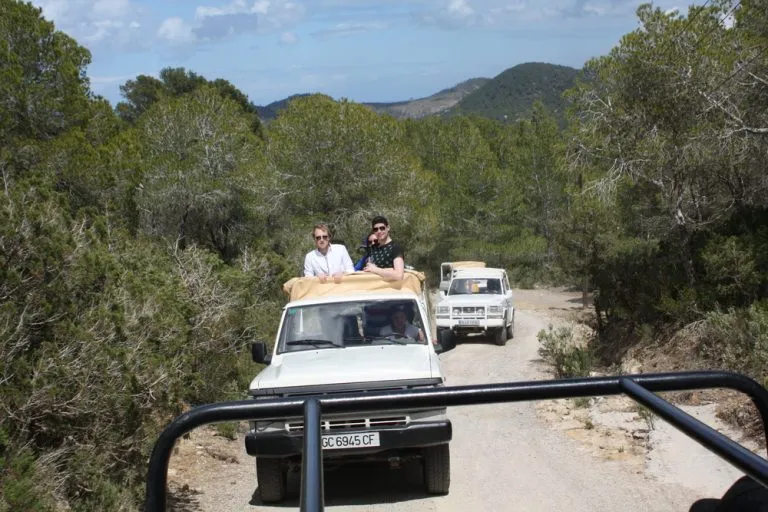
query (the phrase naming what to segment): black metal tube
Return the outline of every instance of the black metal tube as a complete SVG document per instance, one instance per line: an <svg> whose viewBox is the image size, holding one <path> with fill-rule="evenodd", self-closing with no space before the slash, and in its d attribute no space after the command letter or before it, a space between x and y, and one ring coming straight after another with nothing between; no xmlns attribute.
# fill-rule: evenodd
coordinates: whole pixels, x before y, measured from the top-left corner
<svg viewBox="0 0 768 512"><path fill-rule="evenodd" d="M190 410L176 418L161 434L155 444L150 458L147 478L146 501L146 512L166 511L166 501L167 473L170 459L176 440L188 432L200 426L207 424L228 421L240 421L250 419L299 415L302 411L304 399L272 399L270 400L250 400L226 402L200 406Z"/></svg>
<svg viewBox="0 0 768 512"><path fill-rule="evenodd" d="M681 431L698 442L703 446L726 460L764 486L768 488L768 462L677 407L649 391L629 378L620 378L619 383L625 393L638 402L646 406Z"/></svg>
<svg viewBox="0 0 768 512"><path fill-rule="evenodd" d="M324 492L323 459L321 441L321 404L316 398L310 398L305 401L304 412L304 428L300 508L300 512L322 512L324 508Z"/></svg>
<svg viewBox="0 0 768 512"><path fill-rule="evenodd" d="M443 407L591 396L614 395L624 393L617 376L574 379L504 383L499 384L372 392L358 392L334 395L321 395L320 402L324 414L344 412L360 412ZM151 454L147 476L146 503L147 512L164 511L166 504L167 469L174 444L182 435L204 424L229 421L299 418L304 414L304 397L293 398L253 399L213 404L197 407L178 417L162 432ZM768 425L768 391L753 380L741 374L722 372L683 372L676 373L624 375L652 392L720 388L733 389L744 393L752 399L761 415L764 428Z"/></svg>

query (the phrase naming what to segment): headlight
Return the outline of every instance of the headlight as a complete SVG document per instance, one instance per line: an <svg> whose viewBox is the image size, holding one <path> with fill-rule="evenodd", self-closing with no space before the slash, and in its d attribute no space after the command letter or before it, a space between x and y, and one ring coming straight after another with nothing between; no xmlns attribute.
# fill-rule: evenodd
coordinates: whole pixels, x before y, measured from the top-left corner
<svg viewBox="0 0 768 512"><path fill-rule="evenodd" d="M486 314L485 313L485 308L483 307L479 307L475 308L475 314L480 315Z"/></svg>
<svg viewBox="0 0 768 512"><path fill-rule="evenodd" d="M453 308L453 315L456 316L460 316L461 314L461 308Z"/></svg>
<svg viewBox="0 0 768 512"><path fill-rule="evenodd" d="M437 314L440 315L448 315L450 312L450 307L446 306L439 306L437 309Z"/></svg>
<svg viewBox="0 0 768 512"><path fill-rule="evenodd" d="M496 305L493 305L489 306L489 313L497 313L501 312L501 310L500 306Z"/></svg>

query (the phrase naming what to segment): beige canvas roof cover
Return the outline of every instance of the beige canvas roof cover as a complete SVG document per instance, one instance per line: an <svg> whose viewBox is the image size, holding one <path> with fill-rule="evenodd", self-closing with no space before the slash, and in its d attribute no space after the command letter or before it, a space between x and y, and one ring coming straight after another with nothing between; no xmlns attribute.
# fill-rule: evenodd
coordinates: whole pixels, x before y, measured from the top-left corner
<svg viewBox="0 0 768 512"><path fill-rule="evenodd" d="M461 268L482 268L486 267L486 263L481 261L459 261L451 263L452 268L456 269Z"/></svg>
<svg viewBox="0 0 768 512"><path fill-rule="evenodd" d="M289 296L291 301L310 298L340 296L345 296L362 293L410 291L419 296L422 291L422 285L426 276L421 272L405 269L403 280L399 281L386 281L377 275L367 272L357 272L350 274L345 274L339 283L330 278L325 283L321 283L318 277L295 277L284 283L283 289Z"/></svg>

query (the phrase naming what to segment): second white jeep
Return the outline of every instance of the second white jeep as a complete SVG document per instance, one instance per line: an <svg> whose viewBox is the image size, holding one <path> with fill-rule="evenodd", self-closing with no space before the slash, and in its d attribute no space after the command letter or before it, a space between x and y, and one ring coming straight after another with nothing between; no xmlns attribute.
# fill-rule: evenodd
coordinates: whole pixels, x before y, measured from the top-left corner
<svg viewBox="0 0 768 512"><path fill-rule="evenodd" d="M441 339L448 335L459 337L472 333L493 334L495 343L503 346L509 338L514 337L515 311L512 292L505 269L496 268L468 268L454 271L447 292L441 292L441 299L436 308L436 325Z"/></svg>

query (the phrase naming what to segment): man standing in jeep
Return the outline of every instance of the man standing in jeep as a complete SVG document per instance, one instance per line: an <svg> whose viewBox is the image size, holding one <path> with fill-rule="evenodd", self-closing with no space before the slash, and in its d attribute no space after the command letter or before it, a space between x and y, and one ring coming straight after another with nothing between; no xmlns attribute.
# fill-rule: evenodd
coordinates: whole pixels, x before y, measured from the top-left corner
<svg viewBox="0 0 768 512"><path fill-rule="evenodd" d="M395 281L403 279L404 271L404 254L401 246L393 241L390 236L390 227L387 219L383 216L375 216L372 221L372 228L377 240L377 245L371 248L370 257L364 271L374 273L388 281Z"/></svg>

